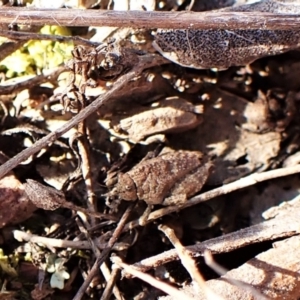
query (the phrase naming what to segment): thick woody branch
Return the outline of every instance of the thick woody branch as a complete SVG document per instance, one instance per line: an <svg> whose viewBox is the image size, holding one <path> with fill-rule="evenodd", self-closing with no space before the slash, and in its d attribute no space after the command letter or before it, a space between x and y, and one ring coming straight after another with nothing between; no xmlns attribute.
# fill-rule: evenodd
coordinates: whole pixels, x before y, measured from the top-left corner
<svg viewBox="0 0 300 300"><path fill-rule="evenodd" d="M266 29L270 30L275 29L288 30L300 28L300 15L277 14L258 12L224 12L226 11L196 12L185 11L179 12L157 12L135 11L119 11L97 10L65 9L14 8L8 7L2 7L0 10L0 17L2 25L7 24L38 25L42 25L46 24L50 25L73 26L101 26L124 27L151 29L159 28L194 29Z"/></svg>

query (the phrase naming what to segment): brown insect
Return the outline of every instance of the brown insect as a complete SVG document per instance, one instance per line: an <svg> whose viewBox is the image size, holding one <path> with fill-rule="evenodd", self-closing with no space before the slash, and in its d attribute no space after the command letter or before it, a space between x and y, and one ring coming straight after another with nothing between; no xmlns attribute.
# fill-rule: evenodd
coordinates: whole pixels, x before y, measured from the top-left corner
<svg viewBox="0 0 300 300"><path fill-rule="evenodd" d="M175 152L169 152L147 160L142 161L126 173L119 173L115 187L109 195L116 195L120 198L127 201L144 200L148 205L156 204L169 205L182 204L191 196L200 191L207 179L211 168L211 163L205 159L202 153L194 151L179 151Z"/></svg>

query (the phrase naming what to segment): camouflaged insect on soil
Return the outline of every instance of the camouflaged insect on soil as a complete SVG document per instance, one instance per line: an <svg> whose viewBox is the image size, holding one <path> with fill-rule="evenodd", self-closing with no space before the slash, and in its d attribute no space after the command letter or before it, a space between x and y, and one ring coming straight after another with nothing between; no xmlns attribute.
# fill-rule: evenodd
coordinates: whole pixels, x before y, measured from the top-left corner
<svg viewBox="0 0 300 300"><path fill-rule="evenodd" d="M111 192L111 196L116 195L120 198L128 201L143 200L150 205L154 204L171 205L182 204L191 196L200 191L207 179L211 168L211 163L209 163L202 153L195 151L177 151L175 152L168 152L151 159L144 160L138 164L129 171L125 173L119 173L115 187Z"/></svg>

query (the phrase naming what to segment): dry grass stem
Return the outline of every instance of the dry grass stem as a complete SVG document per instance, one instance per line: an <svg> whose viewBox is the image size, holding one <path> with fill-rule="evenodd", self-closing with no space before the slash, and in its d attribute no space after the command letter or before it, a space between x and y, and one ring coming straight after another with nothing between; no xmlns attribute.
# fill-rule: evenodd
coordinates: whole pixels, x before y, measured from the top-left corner
<svg viewBox="0 0 300 300"><path fill-rule="evenodd" d="M181 292L177 289L168 284L163 282L156 279L152 276L150 275L137 270L131 266L123 262L122 261L119 257L112 257L111 259L114 264L121 268L127 273L142 280L147 283L173 297L179 300L184 299L189 300L193 300L193 298L187 296L183 293Z"/></svg>

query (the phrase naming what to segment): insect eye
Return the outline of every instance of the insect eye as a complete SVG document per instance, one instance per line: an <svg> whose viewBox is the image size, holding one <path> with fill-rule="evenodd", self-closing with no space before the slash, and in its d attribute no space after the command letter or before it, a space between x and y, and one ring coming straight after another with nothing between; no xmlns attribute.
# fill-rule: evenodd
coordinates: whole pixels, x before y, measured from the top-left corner
<svg viewBox="0 0 300 300"><path fill-rule="evenodd" d="M128 185L127 186L126 184L125 189L128 191L132 190L132 187Z"/></svg>

